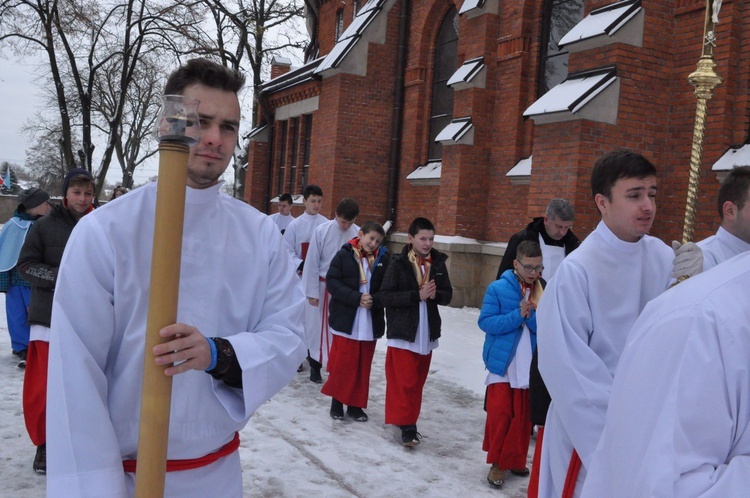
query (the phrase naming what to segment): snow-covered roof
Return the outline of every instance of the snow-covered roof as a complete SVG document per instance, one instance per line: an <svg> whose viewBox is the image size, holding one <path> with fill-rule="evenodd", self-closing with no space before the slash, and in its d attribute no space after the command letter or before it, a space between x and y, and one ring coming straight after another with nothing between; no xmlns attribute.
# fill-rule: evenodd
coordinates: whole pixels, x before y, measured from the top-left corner
<svg viewBox="0 0 750 498"><path fill-rule="evenodd" d="M615 68L607 68L606 70L592 71L571 76L561 83L555 86L523 112L523 116L527 116L564 111L576 112L584 106L594 97L614 81L615 75Z"/></svg>
<svg viewBox="0 0 750 498"><path fill-rule="evenodd" d="M499 0L464 0L464 1L459 10L459 15L466 15L467 18L471 18L479 16L486 13L498 14Z"/></svg>
<svg viewBox="0 0 750 498"><path fill-rule="evenodd" d="M465 117L454 119L441 131L440 131L435 139L435 142L440 142L444 144L453 144L457 143L468 144L473 144L473 128L471 117Z"/></svg>
<svg viewBox="0 0 750 498"><path fill-rule="evenodd" d="M359 11L352 22L341 35L330 53L327 54L322 62L314 71L315 74L321 74L339 67L344 60L364 36L367 29L383 10L387 0L369 0Z"/></svg>
<svg viewBox="0 0 750 498"><path fill-rule="evenodd" d="M506 176L513 176L530 175L532 170L532 164L533 156L528 156L530 157L522 159L510 170L509 170Z"/></svg>
<svg viewBox="0 0 750 498"><path fill-rule="evenodd" d="M304 199L302 194L298 194L296 195L292 195L293 203L291 204L296 205L304 205ZM278 203L279 201L279 195L278 195L274 197L268 202L273 203Z"/></svg>
<svg viewBox="0 0 750 498"><path fill-rule="evenodd" d="M465 0L461 7L459 11L459 15L463 14L471 10L481 8L484 4L486 0Z"/></svg>
<svg viewBox="0 0 750 498"><path fill-rule="evenodd" d="M448 86L458 85L462 83L469 83L485 69L484 57L478 57L466 61L460 66L447 82Z"/></svg>
<svg viewBox="0 0 750 498"><path fill-rule="evenodd" d="M261 84L261 93L265 93L276 92L312 79L314 71L324 59L321 57L307 63L304 65L293 69L288 72Z"/></svg>
<svg viewBox="0 0 750 498"><path fill-rule="evenodd" d="M735 167L740 166L750 166L750 144L745 144L739 148L730 148L712 167L712 171L729 171Z"/></svg>
<svg viewBox="0 0 750 498"><path fill-rule="evenodd" d="M533 156L529 156L528 158L521 159L517 164L506 173L506 176L510 178L512 184L528 184L531 175L532 167L532 160Z"/></svg>
<svg viewBox="0 0 750 498"><path fill-rule="evenodd" d="M291 66L293 62L289 58L277 55L274 55L272 59L272 64L281 65Z"/></svg>
<svg viewBox="0 0 750 498"><path fill-rule="evenodd" d="M578 44L588 40L592 41L583 47L578 47L584 49L619 41L639 46L642 44L643 28L643 20L641 0L624 0L593 10L567 33L560 41L558 45L561 47ZM626 26L630 28L622 31L616 38L617 33ZM602 37L600 41L596 44L592 39ZM639 22L631 23L636 18Z"/></svg>
<svg viewBox="0 0 750 498"><path fill-rule="evenodd" d="M405 178L415 185L438 185L441 175L442 162L437 161L435 162L428 162L427 164L418 167Z"/></svg>
<svg viewBox="0 0 750 498"><path fill-rule="evenodd" d="M259 141L264 142L268 139L266 131L268 127L267 123L256 127L252 129L245 137L246 140L255 141Z"/></svg>

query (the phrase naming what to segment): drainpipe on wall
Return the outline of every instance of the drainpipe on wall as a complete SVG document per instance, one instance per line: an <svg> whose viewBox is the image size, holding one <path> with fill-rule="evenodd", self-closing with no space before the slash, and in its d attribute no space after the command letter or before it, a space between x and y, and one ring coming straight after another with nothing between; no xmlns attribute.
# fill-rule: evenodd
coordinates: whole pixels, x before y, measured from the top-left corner
<svg viewBox="0 0 750 498"><path fill-rule="evenodd" d="M263 117L269 127L268 136L268 143L266 157L267 180L263 203L265 213L268 213L270 202L270 195L272 187L273 169L273 154L274 132L274 116L270 111L264 99L263 91L261 90L258 95L258 99Z"/></svg>
<svg viewBox="0 0 750 498"><path fill-rule="evenodd" d="M404 77L406 62L409 20L410 0L400 0L398 45L394 99L392 111L392 130L388 171L388 190L386 220L384 227L387 232L396 221L396 209L400 168L400 150L402 141L404 86Z"/></svg>

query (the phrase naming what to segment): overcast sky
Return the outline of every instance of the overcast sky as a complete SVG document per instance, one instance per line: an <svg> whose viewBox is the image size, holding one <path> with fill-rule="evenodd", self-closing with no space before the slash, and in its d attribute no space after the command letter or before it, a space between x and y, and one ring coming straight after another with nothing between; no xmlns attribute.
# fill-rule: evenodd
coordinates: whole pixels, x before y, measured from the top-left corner
<svg viewBox="0 0 750 498"><path fill-rule="evenodd" d="M29 137L21 132L22 126L33 117L35 113L43 108L42 97L35 73L37 69L34 64L19 62L0 53L0 162L5 161L25 166L27 148L31 143ZM135 183L139 185L158 173L158 155L149 160L135 171ZM122 179L122 174L117 161L113 160L110 165L107 180L118 185ZM239 133L244 134L250 129L249 110L243 113L243 122ZM241 95L244 109L252 106L250 93L246 91ZM225 181L232 183L233 174L230 166L224 176ZM95 152L94 163L96 169L99 158ZM252 79L248 74L248 80Z"/></svg>
<svg viewBox="0 0 750 498"><path fill-rule="evenodd" d="M33 72L36 68L9 58L0 58L0 161L6 161L23 164L26 156L25 151L28 146L27 137L22 134L20 130L22 126L40 107L40 93L36 90L37 86Z"/></svg>

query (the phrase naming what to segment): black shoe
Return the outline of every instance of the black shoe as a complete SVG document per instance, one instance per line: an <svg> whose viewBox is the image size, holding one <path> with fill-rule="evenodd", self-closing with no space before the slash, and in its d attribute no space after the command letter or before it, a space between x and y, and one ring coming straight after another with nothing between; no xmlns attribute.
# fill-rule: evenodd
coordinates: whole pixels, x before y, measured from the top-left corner
<svg viewBox="0 0 750 498"><path fill-rule="evenodd" d="M355 421L360 422L364 422L368 421L368 415L364 412L362 408L349 406L347 409L346 414L350 417L352 417Z"/></svg>
<svg viewBox="0 0 750 498"><path fill-rule="evenodd" d="M421 434L417 431L415 426L403 426L402 429L402 442L403 446L408 447L412 447L416 446L420 444Z"/></svg>
<svg viewBox="0 0 750 498"><path fill-rule="evenodd" d="M18 368L25 369L27 361L27 350L23 350L19 352L18 351L17 355L19 359L18 366Z"/></svg>
<svg viewBox="0 0 750 498"><path fill-rule="evenodd" d="M301 363L298 368L297 371L298 373L303 371L304 369L304 365L305 364Z"/></svg>
<svg viewBox="0 0 750 498"><path fill-rule="evenodd" d="M38 445L35 457L33 463L33 469L36 473L41 474L46 474L46 444L43 444L39 446Z"/></svg>
<svg viewBox="0 0 750 498"><path fill-rule="evenodd" d="M310 365L310 381L314 383L318 383L318 384L322 383L322 379L321 372L322 364L308 356L308 362Z"/></svg>
<svg viewBox="0 0 750 498"><path fill-rule="evenodd" d="M343 420L344 416L343 403L334 398L332 398L330 413L331 418L335 420Z"/></svg>
<svg viewBox="0 0 750 498"><path fill-rule="evenodd" d="M321 370L318 366L318 368L311 366L310 375L310 381L314 383L320 384L322 383L322 379Z"/></svg>

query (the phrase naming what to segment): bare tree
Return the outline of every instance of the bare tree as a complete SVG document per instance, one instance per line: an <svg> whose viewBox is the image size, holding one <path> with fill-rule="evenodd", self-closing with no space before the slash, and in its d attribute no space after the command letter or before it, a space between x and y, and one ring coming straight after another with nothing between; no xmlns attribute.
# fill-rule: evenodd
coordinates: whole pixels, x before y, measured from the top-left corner
<svg viewBox="0 0 750 498"><path fill-rule="evenodd" d="M61 157L64 153L61 143L61 128L47 128L49 129L38 130L34 135L33 143L26 152L26 168L33 176L37 182L39 187L54 195L59 195L61 191L63 180L67 170ZM74 139L74 145L78 145L78 141Z"/></svg>
<svg viewBox="0 0 750 498"><path fill-rule="evenodd" d="M253 102L252 113L252 125L257 125L258 105L257 97L263 80L264 72L274 55L285 55L291 51L304 49L306 45L306 37L301 31L304 12L302 0L201 0L210 11L210 27L206 28L197 50L203 53L217 55L224 65L236 69L246 69L247 64L252 75Z"/></svg>
<svg viewBox="0 0 750 498"><path fill-rule="evenodd" d="M66 171L79 165L93 172L94 135L97 130L104 136L104 148L97 172L97 195L101 189L111 161L117 150L121 146L123 161L127 157L134 162L131 148L137 143L135 139L128 144L129 132L123 139L123 117L138 116L143 108L133 104L142 94L142 88L132 90L145 80L136 77L144 54L171 59L175 54L186 51L187 40L196 38L189 32L201 22L202 6L198 3L179 3L166 0L133 0L111 1L81 0L73 2L22 0L0 0L0 44L8 44L21 53L44 53L52 90L60 119L60 137L63 163ZM80 148L73 147L76 135L80 136ZM154 108L146 107L145 112L152 112ZM109 91L109 96L103 96L102 91Z"/></svg>
<svg viewBox="0 0 750 498"><path fill-rule="evenodd" d="M301 0L198 0L207 7L207 19L202 33L194 40L195 46L191 53L218 58L226 67L252 73L252 96L251 123L254 127L258 121L258 97L263 78L267 76L271 58L275 55L290 55L295 51L301 51L306 45L306 36L302 29L304 11ZM242 168L247 161L244 153L238 153L233 163L234 173L233 195L241 197L243 193ZM243 151L247 148L238 143L238 149Z"/></svg>
<svg viewBox="0 0 750 498"><path fill-rule="evenodd" d="M133 188L133 175L136 169L157 152L157 145L153 131L159 109L159 98L166 76L164 66L154 59L152 54L144 54L134 73L134 82L125 96L122 110L123 114L117 134L118 139L114 143L115 157L122 173L121 185L127 188ZM109 70L97 83L94 106L100 116L111 116L115 114L118 103L114 98L118 94L119 78L117 71ZM101 132L107 132L106 128L101 127Z"/></svg>

